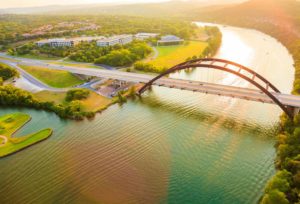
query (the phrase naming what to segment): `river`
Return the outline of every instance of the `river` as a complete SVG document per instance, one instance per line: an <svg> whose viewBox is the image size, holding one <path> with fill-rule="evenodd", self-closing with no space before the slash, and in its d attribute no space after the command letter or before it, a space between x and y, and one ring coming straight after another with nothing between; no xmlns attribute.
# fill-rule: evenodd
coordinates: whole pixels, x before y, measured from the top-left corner
<svg viewBox="0 0 300 204"><path fill-rule="evenodd" d="M122 106L114 105L92 120L79 122L62 120L51 113L26 109L8 108L1 108L0 115L17 111L31 113L33 120L18 135L48 127L54 128L54 135L47 140L23 151L0 160L0 203L125 203L211 203L215 204L256 203L260 197L267 180L275 173L274 164L275 152L274 137L281 112L278 106L223 97L214 96L154 86L141 100L132 100ZM223 34L223 42L217 57L232 60L252 68L275 84L283 93L288 93L292 88L294 70L292 58L285 47L269 36L254 30L220 26ZM194 70L171 74L175 78L186 78L249 87L249 84L229 74L210 70Z"/></svg>

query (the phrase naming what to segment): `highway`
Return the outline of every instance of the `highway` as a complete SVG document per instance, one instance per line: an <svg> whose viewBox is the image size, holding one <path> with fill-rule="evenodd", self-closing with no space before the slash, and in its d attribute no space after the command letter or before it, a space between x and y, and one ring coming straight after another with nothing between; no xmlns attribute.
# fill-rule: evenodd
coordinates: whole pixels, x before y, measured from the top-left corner
<svg viewBox="0 0 300 204"><path fill-rule="evenodd" d="M204 82L193 81L177 79L167 78L165 77L155 81L153 85L184 90L203 93L230 97L243 99L247 100L273 104L273 100L259 90L216 84ZM109 70L89 68L81 68L66 66L56 65L36 60L26 59L21 59L15 62L9 62L9 64L15 67L18 67L18 64L41 66L48 67L49 69L62 70L70 72L76 74L80 74L90 76L94 76L102 78L119 80L138 83L146 83L150 81L155 76L151 75L119 71L115 70ZM281 103L287 106L298 108L300 108L300 96L298 96L287 94L280 94L273 92L271 92ZM1 59L0 61L6 61Z"/></svg>

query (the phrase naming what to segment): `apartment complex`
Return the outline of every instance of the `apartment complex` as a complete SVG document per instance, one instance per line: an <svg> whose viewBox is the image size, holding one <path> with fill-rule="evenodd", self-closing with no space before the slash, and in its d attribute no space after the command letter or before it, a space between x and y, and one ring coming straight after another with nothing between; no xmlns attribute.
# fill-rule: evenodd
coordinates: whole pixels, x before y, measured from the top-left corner
<svg viewBox="0 0 300 204"><path fill-rule="evenodd" d="M162 36L160 40L158 42L157 40L157 45L161 44L162 45L169 45L176 44L180 44L184 42L184 40L174 35L165 35L167 36Z"/></svg>
<svg viewBox="0 0 300 204"><path fill-rule="evenodd" d="M136 39L141 40L145 40L151 38L155 38L160 35L157 33L137 33L135 36Z"/></svg>
<svg viewBox="0 0 300 204"><path fill-rule="evenodd" d="M118 36L114 36L109 38L103 39L97 41L97 45L101 47L112 46L118 44L124 45L129 43L133 41L133 35L120 35Z"/></svg>
<svg viewBox="0 0 300 204"><path fill-rule="evenodd" d="M65 39L67 38L58 38L42 40L37 42L36 43L37 46L41 46L48 45L52 47L70 47L75 45L81 42L90 42L100 40L106 38L102 36L89 36L87 37L80 37Z"/></svg>
<svg viewBox="0 0 300 204"><path fill-rule="evenodd" d="M70 47L74 45L75 44L73 40L62 38L59 38L55 39L49 39L43 40L36 42L37 47L38 46L41 46L48 45L52 47Z"/></svg>

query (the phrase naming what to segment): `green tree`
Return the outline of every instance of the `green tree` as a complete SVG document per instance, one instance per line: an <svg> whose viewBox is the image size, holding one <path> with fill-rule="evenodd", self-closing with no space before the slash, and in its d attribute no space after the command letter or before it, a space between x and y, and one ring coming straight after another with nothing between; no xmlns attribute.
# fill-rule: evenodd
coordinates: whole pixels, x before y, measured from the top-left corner
<svg viewBox="0 0 300 204"><path fill-rule="evenodd" d="M292 176L291 173L285 170L281 171L278 171L275 176L271 179L267 185L265 190L267 193L272 191L274 190L278 190L282 192L288 192L290 189L290 183L292 178L290 177Z"/></svg>
<svg viewBox="0 0 300 204"><path fill-rule="evenodd" d="M69 90L66 95L66 101L69 101L80 100L88 98L89 94L90 96L90 91L85 89L72 89L74 90Z"/></svg>
<svg viewBox="0 0 300 204"><path fill-rule="evenodd" d="M10 67L9 66L4 64L0 64L0 76L4 81L8 79L17 76L15 77L19 76L18 72L14 69Z"/></svg>
<svg viewBox="0 0 300 204"><path fill-rule="evenodd" d="M284 193L277 190L274 190L270 192L266 194L265 194L261 202L261 204L289 204L289 202L286 198Z"/></svg>

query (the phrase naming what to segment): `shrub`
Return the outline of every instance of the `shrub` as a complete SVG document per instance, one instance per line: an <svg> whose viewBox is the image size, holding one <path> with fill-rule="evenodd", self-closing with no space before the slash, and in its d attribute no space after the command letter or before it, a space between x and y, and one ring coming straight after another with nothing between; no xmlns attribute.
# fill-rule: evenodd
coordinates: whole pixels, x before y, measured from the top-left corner
<svg viewBox="0 0 300 204"><path fill-rule="evenodd" d="M161 73L167 70L167 68L165 67L156 67L153 65L149 63L140 62L136 62L134 65L134 69L136 70L148 72L159 73Z"/></svg>
<svg viewBox="0 0 300 204"><path fill-rule="evenodd" d="M289 204L289 202L286 198L284 193L277 190L274 190L270 192L266 194L265 194L261 202L261 204Z"/></svg>
<svg viewBox="0 0 300 204"><path fill-rule="evenodd" d="M83 89L72 89L74 90L69 90L66 95L66 101L70 101L79 100L86 99L89 95L90 94L89 90Z"/></svg>
<svg viewBox="0 0 300 204"><path fill-rule="evenodd" d="M5 81L6 80L15 76L18 76L18 72L14 69L4 64L0 64L0 75L1 79Z"/></svg>

